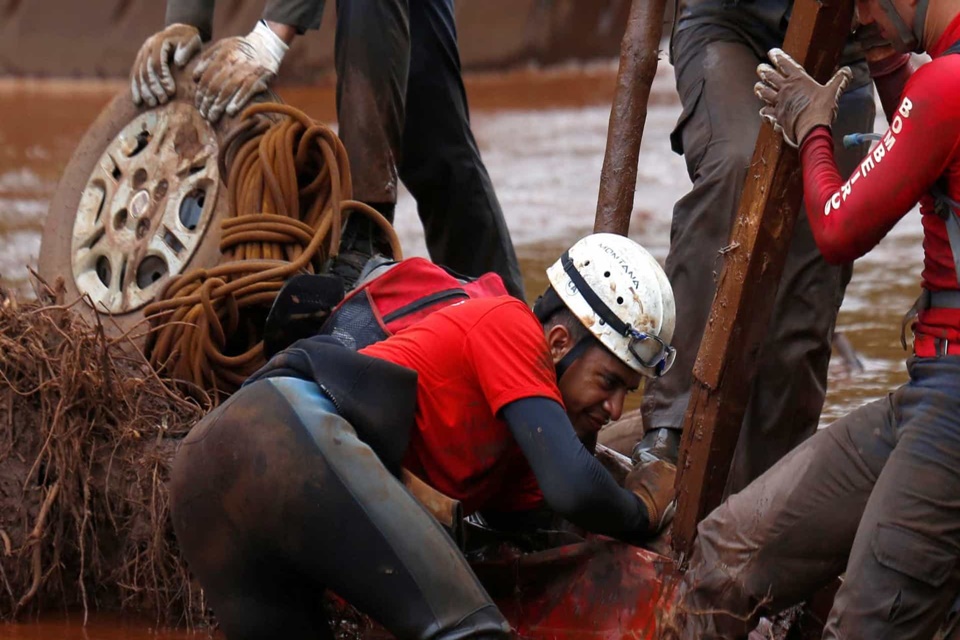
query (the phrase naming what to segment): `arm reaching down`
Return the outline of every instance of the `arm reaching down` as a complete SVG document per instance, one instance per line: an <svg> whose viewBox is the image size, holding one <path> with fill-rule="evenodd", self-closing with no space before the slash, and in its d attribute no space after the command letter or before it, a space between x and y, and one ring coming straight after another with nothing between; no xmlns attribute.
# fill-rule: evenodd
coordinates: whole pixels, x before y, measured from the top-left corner
<svg viewBox="0 0 960 640"><path fill-rule="evenodd" d="M611 476L580 442L568 417L561 405L547 398L533 397L518 400L504 406L501 413L532 469L547 504L564 518L591 531L630 541L640 540L655 533L657 523L651 523L647 508L637 495L618 486Z"/></svg>

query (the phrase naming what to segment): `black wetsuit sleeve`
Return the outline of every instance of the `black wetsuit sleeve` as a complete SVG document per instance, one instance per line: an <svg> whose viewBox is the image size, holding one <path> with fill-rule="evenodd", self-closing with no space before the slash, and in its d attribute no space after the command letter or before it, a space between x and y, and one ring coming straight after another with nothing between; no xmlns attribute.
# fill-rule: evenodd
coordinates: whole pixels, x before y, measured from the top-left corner
<svg viewBox="0 0 960 640"><path fill-rule="evenodd" d="M531 467L548 506L569 521L588 530L629 541L645 538L648 527L648 514L643 504L633 493L618 486L607 470L590 454L577 437L570 421L562 406L554 400L531 396L503 406L501 413Z"/></svg>

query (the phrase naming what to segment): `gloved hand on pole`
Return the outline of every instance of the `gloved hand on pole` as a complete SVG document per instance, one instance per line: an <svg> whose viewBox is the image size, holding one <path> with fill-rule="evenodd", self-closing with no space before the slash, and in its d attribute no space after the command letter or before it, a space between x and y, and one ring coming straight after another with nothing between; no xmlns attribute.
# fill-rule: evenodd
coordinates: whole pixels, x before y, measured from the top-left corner
<svg viewBox="0 0 960 640"><path fill-rule="evenodd" d="M170 68L171 62L182 69L202 48L202 41L198 28L189 25L177 23L169 26L148 38L140 48L131 71L131 91L134 104L154 107L167 102L176 92L176 85Z"/></svg>
<svg viewBox="0 0 960 640"><path fill-rule="evenodd" d="M797 148L810 131L817 126L831 126L837 114L839 98L853 77L849 67L841 67L825 85L818 84L800 65L781 49L775 47L767 53L774 66L763 63L756 68L761 81L755 85L755 93L765 104L760 111L761 118L781 133L788 144Z"/></svg>
<svg viewBox="0 0 960 640"><path fill-rule="evenodd" d="M224 113L233 117L257 94L266 90L269 84L276 76L288 46L262 19L248 35L228 38L219 41L203 54L193 73L194 80L198 83L196 98L196 105L202 116L212 122L216 122Z"/></svg>

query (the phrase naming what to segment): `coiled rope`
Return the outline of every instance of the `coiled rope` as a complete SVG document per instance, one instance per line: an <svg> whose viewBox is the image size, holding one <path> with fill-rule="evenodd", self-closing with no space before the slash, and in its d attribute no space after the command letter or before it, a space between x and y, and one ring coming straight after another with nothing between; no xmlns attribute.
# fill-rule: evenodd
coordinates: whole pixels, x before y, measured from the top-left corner
<svg viewBox="0 0 960 640"><path fill-rule="evenodd" d="M221 223L221 259L217 267L194 269L172 279L157 300L144 308L153 328L148 345L150 362L156 370L209 392L215 403L224 399L265 362L262 345L262 324L284 282L295 273L318 273L338 251L344 214L351 212L372 217L388 239L395 259L403 258L399 242L391 224L374 208L353 199L349 163L343 144L330 128L314 121L293 106L263 102L246 108L239 124L224 140L219 158L221 175L227 177L229 211Z"/></svg>

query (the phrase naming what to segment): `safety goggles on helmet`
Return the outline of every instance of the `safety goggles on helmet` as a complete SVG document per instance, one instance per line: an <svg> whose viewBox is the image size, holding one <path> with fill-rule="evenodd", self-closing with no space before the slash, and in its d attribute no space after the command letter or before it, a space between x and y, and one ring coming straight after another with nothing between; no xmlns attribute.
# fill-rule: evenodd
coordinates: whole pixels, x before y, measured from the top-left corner
<svg viewBox="0 0 960 640"><path fill-rule="evenodd" d="M630 340L628 344L628 350L643 366L653 370L658 378L669 370L673 365L676 355L676 349L668 345L658 336L645 333L628 326ZM643 357L637 349L639 345L648 340L653 340L659 348L652 357Z"/></svg>
<svg viewBox="0 0 960 640"><path fill-rule="evenodd" d="M561 257L560 261L563 269L580 294L600 320L620 335L628 339L628 351L642 366L651 370L657 378L667 372L675 361L676 351L672 346L666 344L659 336L640 331L622 320L603 302L577 269L567 250ZM639 348L641 344L650 344L649 340L658 346L652 356L642 356Z"/></svg>

